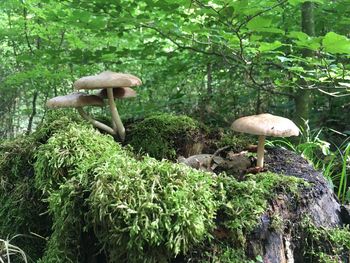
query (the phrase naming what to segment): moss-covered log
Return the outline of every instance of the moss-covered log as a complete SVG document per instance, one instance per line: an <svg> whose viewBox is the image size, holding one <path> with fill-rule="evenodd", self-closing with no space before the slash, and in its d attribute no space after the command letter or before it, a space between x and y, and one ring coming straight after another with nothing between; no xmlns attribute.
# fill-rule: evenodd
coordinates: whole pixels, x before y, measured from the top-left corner
<svg viewBox="0 0 350 263"><path fill-rule="evenodd" d="M223 173L216 175L192 169L184 165L154 159L150 157L137 155L115 142L111 136L102 134L80 121L66 117L52 118L33 135L0 144L0 179L1 185L0 206L0 237L27 234L32 242L23 236L22 242L13 240L14 244L22 247L34 262L182 262L314 262L329 262L349 259L350 240L348 228L343 226L339 203L320 173L316 172L304 159L290 152L278 149L267 149L266 164L269 172L242 176L237 179L231 175ZM177 152L178 148L172 145L170 152ZM0 244L0 258L4 252ZM35 234L44 237L35 239ZM161 159L169 156L165 154Z"/></svg>

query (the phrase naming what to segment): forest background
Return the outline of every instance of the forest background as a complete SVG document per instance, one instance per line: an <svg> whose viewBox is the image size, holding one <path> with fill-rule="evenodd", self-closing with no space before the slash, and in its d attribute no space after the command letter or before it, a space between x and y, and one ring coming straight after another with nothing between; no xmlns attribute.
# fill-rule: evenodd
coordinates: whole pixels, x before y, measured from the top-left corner
<svg viewBox="0 0 350 263"><path fill-rule="evenodd" d="M215 127L228 128L232 121L240 116L264 112L268 112L293 119L303 128L306 140L314 140L321 148L330 144L334 151L340 153L342 163L349 142L350 128L350 67L349 63L350 47L350 1L302 0L245 0L235 1L217 0L213 1L165 0L126 1L106 0L83 1L71 0L64 1L50 0L1 0L0 5L0 140L31 133L42 121L47 110L44 105L48 98L73 92L73 82L80 77L108 70L131 73L141 78L144 84L137 89L138 98L117 102L123 119L138 119L155 112L185 113ZM99 115L108 115L106 108L92 112Z"/></svg>

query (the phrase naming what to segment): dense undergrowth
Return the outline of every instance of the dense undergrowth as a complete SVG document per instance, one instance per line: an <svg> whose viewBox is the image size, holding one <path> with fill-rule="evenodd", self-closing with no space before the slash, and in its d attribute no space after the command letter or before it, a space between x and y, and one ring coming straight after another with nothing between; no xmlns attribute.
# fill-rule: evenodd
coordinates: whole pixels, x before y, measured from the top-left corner
<svg viewBox="0 0 350 263"><path fill-rule="evenodd" d="M305 183L300 179L268 173L247 176L243 182L224 174L217 176L164 160L160 161L148 156L135 155L131 150L115 142L111 136L102 134L80 120L65 114L53 114L48 117L41 127L35 134L0 144L0 185L1 189L0 202L0 237L10 237L21 233L26 235L12 241L26 252L32 262L48 263L61 262L168 262L176 258L183 258L182 262L256 262L261 259L248 259L245 253L247 235L258 226L261 215L266 211L270 199L280 192L297 197L299 187L305 187ZM168 118L184 125L183 121L192 124L180 132L192 134L200 129L195 122L187 118L173 116ZM163 127L166 116L149 118L153 127ZM144 133L139 131L147 129L143 121L133 134L141 137L133 139L134 145L141 140ZM173 158L176 147L172 145L163 157ZM162 138L170 138L174 133L172 128ZM150 154L159 146L146 148L144 144L142 150L150 149ZM162 139L154 142L152 138L152 143L164 146ZM224 239L218 237L219 231L224 232ZM20 262L20 258L12 257L14 262ZM184 135L185 139L190 141L191 135ZM231 138L232 143L236 144L236 140Z"/></svg>

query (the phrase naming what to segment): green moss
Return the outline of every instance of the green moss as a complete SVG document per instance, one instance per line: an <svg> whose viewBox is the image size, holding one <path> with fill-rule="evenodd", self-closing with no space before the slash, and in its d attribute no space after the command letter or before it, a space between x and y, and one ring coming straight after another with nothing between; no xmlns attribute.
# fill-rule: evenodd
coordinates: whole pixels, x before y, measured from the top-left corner
<svg viewBox="0 0 350 263"><path fill-rule="evenodd" d="M62 110L49 110L43 121L36 130L31 136L36 142L41 143L46 143L47 139L51 137L55 133L59 131L63 130L70 124L74 123L78 123L82 125L90 126L92 125L86 122L77 114L75 110L71 109L64 109Z"/></svg>
<svg viewBox="0 0 350 263"><path fill-rule="evenodd" d="M164 158L171 159L175 159L176 154L186 155L186 147L196 142L201 133L200 123L186 116L177 116L169 114L160 114L146 118L142 121L134 125L131 130L129 135L127 135L127 142L134 148L136 152L148 153L150 156L160 160Z"/></svg>
<svg viewBox="0 0 350 263"><path fill-rule="evenodd" d="M256 137L254 140L254 137L248 135L235 133L229 131L225 133L222 136L216 143L217 148L228 146L235 152L239 152L242 151L246 149L248 145L256 143Z"/></svg>
<svg viewBox="0 0 350 263"><path fill-rule="evenodd" d="M32 164L34 160L34 153L38 144L31 136L27 137L20 137L14 140L3 142L0 146L0 233L0 237L12 239L15 235L17 237L10 242L14 245L16 245L25 251L34 260L40 257L45 245L45 241L30 233L44 236L48 234L50 223L46 215L39 215L46 211L46 206L41 200L41 193L33 187L34 175ZM21 262L20 258L13 258L10 262Z"/></svg>
<svg viewBox="0 0 350 263"><path fill-rule="evenodd" d="M68 262L83 262L84 250L82 238L84 223L84 192L80 183L75 177L61 185L59 189L51 193L48 199L49 205L49 210L50 214L53 218L53 232L49 239L43 258L39 262L45 263Z"/></svg>
<svg viewBox="0 0 350 263"><path fill-rule="evenodd" d="M272 173L261 173L256 175L248 175L245 181L237 181L234 177L229 177L224 175L218 178L218 194L217 198L221 204L219 212L220 218L219 217L220 226L226 229L230 232L232 240L235 240L236 244L243 246L247 235L251 231L258 225L261 215L267 210L268 200L272 199L277 193L284 192L289 194L296 195L299 186L305 186L305 181L296 177L284 176Z"/></svg>
<svg viewBox="0 0 350 263"><path fill-rule="evenodd" d="M111 136L102 135L93 128L72 123L63 130L54 134L52 137L48 139L47 143L40 146L36 154L35 171L36 176L35 177L37 188L46 193L57 189L64 181L77 175L77 170L81 163L87 160L92 163L99 159L105 152L115 152L121 150L121 146L115 142ZM79 174L81 180L87 182L90 178L81 173Z"/></svg>
<svg viewBox="0 0 350 263"><path fill-rule="evenodd" d="M210 241L210 245L203 246L195 249L188 254L186 258L186 262L201 263L258 263L263 261L259 256L254 260L248 259L243 248L235 248L233 244L228 242L222 242L215 240L214 241Z"/></svg>
<svg viewBox="0 0 350 263"><path fill-rule="evenodd" d="M48 197L51 212L54 221L52 237L43 260L53 262L59 258L76 263L78 259L73 256L82 253L75 248L82 247L81 241L73 238L79 236L82 228L94 229L96 236L105 248L111 262L160 262L181 252L185 252L194 244L199 242L209 235L210 230L213 226L213 219L216 209L212 187L214 183L210 174L204 173L185 166L157 160L147 157L139 161L134 158L109 136L102 135L91 128L71 124L63 131L55 133L45 144L39 147L35 164L36 184ZM78 182L84 191L86 199L82 199L81 194L73 195L75 187L69 183L73 181ZM80 214L77 209L88 211ZM81 221L84 217L88 221ZM76 249L69 252L71 248Z"/></svg>
<svg viewBox="0 0 350 263"><path fill-rule="evenodd" d="M46 143L46 140L56 132L66 129L69 123L75 122L68 112L53 112L48 114L43 123L31 136L22 136L12 140L4 141L0 144L0 213L0 237L7 238L17 237L10 242L25 251L31 260L35 261L42 256L43 251L46 245L45 239L38 236L46 237L50 234L51 220L47 213L47 203L42 200L42 191L34 187L35 175L33 165L35 162L35 154L42 143ZM18 258L13 258L10 262L23 262ZM58 116L63 116L62 118L56 119Z"/></svg>
<svg viewBox="0 0 350 263"><path fill-rule="evenodd" d="M95 228L98 229L97 235L102 242L108 245L111 262L120 262L124 259L128 262L161 262L181 252L186 252L195 244L201 241L208 236L210 230L213 226L213 219L216 208L211 187L213 183L211 175L194 170L182 165L173 164L165 161L159 162L152 158L147 157L140 162L129 159L120 161L121 157L114 156L115 162L102 166L95 172L97 176L92 188L92 194L90 198L92 221L96 223Z"/></svg>
<svg viewBox="0 0 350 263"><path fill-rule="evenodd" d="M228 240L222 243L214 243L220 253L216 253L209 248L203 249L205 255L200 262L251 262L245 257L244 250L245 238L258 225L259 219L266 210L270 199L281 191L297 197L298 188L305 183L300 179L268 173L247 176L243 182L222 174L218 177L181 165L146 157L137 160L133 154L114 141L111 136L101 134L89 125L64 117L43 123L43 128L33 135L0 146L0 177L5 194L0 195L0 235L27 233L28 229L45 237L50 236L43 255L44 241L38 246L26 240L29 254L35 260L41 256L41 263L60 262L86 262L87 258L101 249L108 256L108 262L165 262L179 254L191 253L205 240L210 240L214 227L223 228L228 231ZM199 131L195 123L184 119L182 125L195 134ZM164 114L161 123L167 127L157 126L159 130L168 128ZM94 240L93 244L86 244L83 240ZM47 210L46 218L38 215ZM46 229L52 225L52 234Z"/></svg>
<svg viewBox="0 0 350 263"><path fill-rule="evenodd" d="M285 229L285 224L282 217L278 214L273 214L271 217L270 229L276 232L283 233L284 229Z"/></svg>
<svg viewBox="0 0 350 263"><path fill-rule="evenodd" d="M302 221L298 230L302 234L299 238L299 244L305 252L305 259L311 262L347 262L350 258L349 254L350 248L350 230L348 226L343 228L336 228L328 229L315 226L309 218L305 217Z"/></svg>
<svg viewBox="0 0 350 263"><path fill-rule="evenodd" d="M33 170L31 165L33 158L33 154L35 150L38 145L35 140L29 137L19 137L18 139L3 142L0 146L0 186L4 189L10 188L13 186L11 184L19 179L33 177Z"/></svg>

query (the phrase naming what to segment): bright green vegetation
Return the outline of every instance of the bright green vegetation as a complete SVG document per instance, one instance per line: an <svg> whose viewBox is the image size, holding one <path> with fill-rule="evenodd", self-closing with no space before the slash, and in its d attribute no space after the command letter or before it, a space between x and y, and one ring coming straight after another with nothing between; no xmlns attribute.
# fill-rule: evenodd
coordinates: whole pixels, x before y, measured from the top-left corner
<svg viewBox="0 0 350 263"><path fill-rule="evenodd" d="M224 133L220 139L216 144L218 149L219 148L229 146L231 151L232 150L235 152L239 152L244 150L249 144L253 144L256 143L256 138L253 137L255 136L248 136L245 134L235 134L231 131L228 132Z"/></svg>
<svg viewBox="0 0 350 263"><path fill-rule="evenodd" d="M12 237L18 234L27 234L13 239L10 243L23 249L34 262L46 263L65 262L86 262L93 259L111 262L167 262L177 256L181 256L192 262L259 262L261 258L249 259L245 253L247 236L258 226L260 217L266 212L269 200L279 193L290 195L297 201L299 188L310 187L303 180L271 173L248 175L241 181L223 174L213 178L211 174L192 169L186 166L139 155L135 158L134 154L114 141L111 136L102 134L80 120L76 121L67 114L51 115L33 135L2 143L0 147L0 174L2 195L0 195L0 235ZM349 238L342 229L325 238L331 243L340 244L347 249ZM270 227L282 231L284 226L278 215L275 214ZM217 239L216 232L219 228L225 232L225 240ZM333 253L313 250L319 253ZM341 251L341 246L334 253Z"/></svg>
<svg viewBox="0 0 350 263"><path fill-rule="evenodd" d="M40 144L45 142L53 133L67 126L73 120L68 117L57 118L61 113L49 114L39 130L30 136L20 137L11 141L4 141L0 146L0 202L1 206L0 213L0 236L5 238L12 239L11 243L16 244L34 259L41 256L46 244L44 237L50 234L51 220L46 214L47 206L42 199L42 192L34 187L35 176L34 172L35 154Z"/></svg>
<svg viewBox="0 0 350 263"><path fill-rule="evenodd" d="M329 229L316 227L306 216L301 223L302 234L300 238L300 242L301 246L307 247L305 258L312 262L319 262L326 263L337 262L341 262L349 258L350 244L350 231L349 227Z"/></svg>
<svg viewBox="0 0 350 263"><path fill-rule="evenodd" d="M194 144L201 136L202 131L198 122L189 117L183 115L179 116L168 114L161 114L149 117L138 123L133 126L128 138L129 138L128 143L134 147L135 152L147 153L152 157L161 160L162 158L173 159L176 157L176 153L180 153L185 154L189 145Z"/></svg>
<svg viewBox="0 0 350 263"><path fill-rule="evenodd" d="M48 196L49 212L53 219L53 230L42 262L56 262L60 260L67 262L80 262L88 249L80 239L84 229L92 229L98 240L105 248L111 262L119 262L126 259L130 262L155 262L164 261L180 252L185 253L195 244L207 237L214 225L213 220L217 206L212 189L214 182L210 174L193 170L188 167L146 157L139 161L125 151L109 136L105 136L90 128L75 124L70 124L49 138L46 144L41 145L36 153L35 172L36 187Z"/></svg>
<svg viewBox="0 0 350 263"><path fill-rule="evenodd" d="M338 145L329 142L324 139L326 131L322 129L312 130L307 126L305 130L303 130L301 136L298 138L298 142L292 142L288 139L275 139L268 144L280 147L284 147L297 153L305 158L318 170L322 170L323 175L328 181L330 186L337 193L339 200L343 203L348 203L350 200L350 191L349 186L350 184L348 178L350 171L349 160L350 162L350 140L348 138Z"/></svg>
<svg viewBox="0 0 350 263"><path fill-rule="evenodd" d="M246 235L255 228L258 224L260 216L265 212L268 205L268 201L276 195L276 193L284 193L293 195L297 199L298 187L302 186L307 188L307 184L301 179L293 177L282 176L274 173L262 173L255 175L248 175L246 180L240 182L230 177L224 176L220 176L218 179L218 198L220 201L219 211L221 226L230 231L230 234L235 242L236 246L240 246L244 247Z"/></svg>

